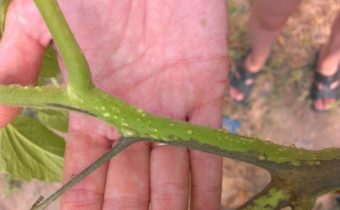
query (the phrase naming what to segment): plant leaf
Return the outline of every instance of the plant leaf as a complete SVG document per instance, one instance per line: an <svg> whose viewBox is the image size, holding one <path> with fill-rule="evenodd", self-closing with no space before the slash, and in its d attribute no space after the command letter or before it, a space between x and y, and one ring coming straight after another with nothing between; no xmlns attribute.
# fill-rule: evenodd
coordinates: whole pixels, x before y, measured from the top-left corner
<svg viewBox="0 0 340 210"><path fill-rule="evenodd" d="M65 133L67 132L68 124L68 117L67 112L58 111L52 110L37 110L37 117L41 123L49 128L56 130L60 132Z"/></svg>
<svg viewBox="0 0 340 210"><path fill-rule="evenodd" d="M40 70L40 74L39 76L44 78L57 77L59 74L59 67L57 59L56 54L53 48L52 48L50 44L45 50L43 59L42 64Z"/></svg>
<svg viewBox="0 0 340 210"><path fill-rule="evenodd" d="M8 5L9 7L10 0L0 0L0 37L1 39L4 29L5 23L5 19L7 11Z"/></svg>
<svg viewBox="0 0 340 210"><path fill-rule="evenodd" d="M49 130L38 121L26 116L18 116L11 124L0 130L0 172L7 172L13 175L17 179L26 180L37 179L42 181L51 182L60 181L62 173L65 144L64 140Z"/></svg>

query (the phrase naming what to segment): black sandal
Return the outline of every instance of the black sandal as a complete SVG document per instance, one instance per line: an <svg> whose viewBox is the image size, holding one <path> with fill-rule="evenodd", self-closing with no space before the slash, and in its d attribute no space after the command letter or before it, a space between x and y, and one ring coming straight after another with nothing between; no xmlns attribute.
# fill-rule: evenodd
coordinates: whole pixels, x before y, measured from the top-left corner
<svg viewBox="0 0 340 210"><path fill-rule="evenodd" d="M316 100L323 99L333 99L338 100L340 96L340 69L338 69L336 73L334 75L330 76L325 76L319 73L320 72L315 72L314 77L314 79L311 90L311 99L315 102ZM315 107L315 106L313 102L312 107L315 111L327 111L325 110L320 110ZM338 82L337 87L333 88L331 88L331 87L334 82ZM318 86L322 85L322 87L321 88Z"/></svg>
<svg viewBox="0 0 340 210"><path fill-rule="evenodd" d="M245 55L238 63L236 67L236 72L230 72L229 78L230 78L229 82L230 86L234 87L244 95L243 99L239 101L235 100L233 101L239 102L241 103L246 101L248 98L255 84L255 80L257 76L259 72L254 72L256 73L249 72L244 66L244 62L246 57ZM252 80L254 80L251 84L247 84L246 81L251 79Z"/></svg>

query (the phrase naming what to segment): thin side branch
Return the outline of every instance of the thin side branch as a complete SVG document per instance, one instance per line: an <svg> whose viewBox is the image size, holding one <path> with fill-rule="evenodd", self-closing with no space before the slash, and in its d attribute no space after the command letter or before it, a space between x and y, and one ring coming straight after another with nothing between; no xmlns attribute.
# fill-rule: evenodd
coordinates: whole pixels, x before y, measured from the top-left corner
<svg viewBox="0 0 340 210"><path fill-rule="evenodd" d="M85 57L76 41L76 40L65 19L56 0L34 0L35 3L44 19L47 26L59 51L67 69L69 85L68 88L73 91L76 90L83 90L85 91L93 87L91 80L91 76L89 66Z"/></svg>
<svg viewBox="0 0 340 210"><path fill-rule="evenodd" d="M58 190L47 198L48 199L42 200L45 198L41 195L31 208L30 210L41 210L45 209L54 201L58 198L64 193L80 182L82 180L94 171L100 167L120 152L122 151L130 145L138 141L138 139L134 138L121 138L118 142L116 146L115 146L101 157L98 159L88 167L65 184Z"/></svg>

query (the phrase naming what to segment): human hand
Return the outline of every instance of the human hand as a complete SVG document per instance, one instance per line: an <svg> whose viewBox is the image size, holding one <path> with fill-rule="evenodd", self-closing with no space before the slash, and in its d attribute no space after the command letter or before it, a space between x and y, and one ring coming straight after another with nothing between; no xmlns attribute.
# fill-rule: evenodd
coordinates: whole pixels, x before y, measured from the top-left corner
<svg viewBox="0 0 340 210"><path fill-rule="evenodd" d="M226 14L225 1L154 0L144 1L104 1L100 3L93 1L74 1L58 0L60 5L89 63L95 85L113 95L118 96L150 113L216 128L220 126L222 101L226 76ZM219 209L220 201L222 160L218 157L173 146L144 143L138 143L131 146L86 178L62 197L62 209L140 209L186 209L191 195L191 209ZM4 35L0 45L0 82L6 83L33 84L37 77L37 72L44 49L52 39L39 14L31 0L13 0L9 8ZM114 128L93 118L71 112L65 158L64 181L68 180L90 164L115 144L118 135ZM2 108L0 122L4 125L15 115L16 109Z"/></svg>

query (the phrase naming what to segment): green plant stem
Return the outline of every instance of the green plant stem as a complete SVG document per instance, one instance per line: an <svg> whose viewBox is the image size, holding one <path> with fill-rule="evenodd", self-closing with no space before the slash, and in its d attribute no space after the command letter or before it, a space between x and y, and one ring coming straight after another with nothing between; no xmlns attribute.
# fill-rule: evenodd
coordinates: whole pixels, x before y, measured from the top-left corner
<svg viewBox="0 0 340 210"><path fill-rule="evenodd" d="M91 76L87 62L65 20L55 0L34 0L44 18L64 61L68 73L69 83L67 89L46 87L22 87L16 86L0 87L0 103L15 106L28 106L37 108L56 109L64 109L88 114L103 120L116 127L124 138L138 138L146 141L167 143L186 147L251 163L266 169L271 173L272 181L265 193L255 198L249 203L259 209L272 204L273 209L283 202L297 208L309 208L315 197L321 192L326 192L340 187L340 180L338 176L340 172L340 149L328 149L317 151L309 151L292 147L282 146L255 138L234 135L222 130L216 130L209 128L172 120L151 115L115 97L109 95L98 89L94 88L91 82ZM83 178L86 174L78 177Z"/></svg>
<svg viewBox="0 0 340 210"><path fill-rule="evenodd" d="M74 36L69 27L60 9L56 0L34 0L34 1L46 23L61 56L64 62L68 75L68 88L72 91L76 90L81 91L85 91L93 87L91 80L91 76L89 66L85 57L76 41Z"/></svg>
<svg viewBox="0 0 340 210"><path fill-rule="evenodd" d="M85 169L80 173L74 177L54 193L47 198L48 199L42 200L45 199L41 196L35 203L30 210L42 210L44 209L63 194L64 193L70 189L82 180L91 173L97 169L108 161L113 157L130 145L138 141L136 138L121 138L118 142L111 150L107 152L88 167Z"/></svg>
<svg viewBox="0 0 340 210"><path fill-rule="evenodd" d="M12 85L10 86L0 86L0 103L15 106L27 106L35 108L42 108L51 109L51 108L82 112L94 116L107 122L118 129L124 137L133 137L138 136L149 141L183 145L190 148L197 149L251 163L267 169L273 168L273 164L287 164L293 167L300 167L304 165L318 167L322 161L335 160L340 161L340 149L328 149L317 151L310 151L290 146L283 146L275 144L255 138L236 135L220 129L213 129L206 127L191 124L151 115L138 108L132 106L120 99L109 95L98 89L93 89L89 91L78 94L69 94L61 88L45 87L23 87Z"/></svg>
<svg viewBox="0 0 340 210"><path fill-rule="evenodd" d="M293 195L299 195L301 198L306 197L315 197L318 193L332 190L340 188L340 179L337 178L340 173L340 149L328 149L317 151L309 151L297 148L277 145L270 142L254 138L235 135L222 130L218 130L186 123L165 118L154 116L128 104L120 99L109 95L98 89L92 89L86 92L81 92L77 94L69 94L64 88L46 87L23 87L12 85L10 86L0 86L0 103L15 106L27 106L35 108L58 109L65 109L71 111L76 111L94 116L107 122L118 129L124 138L137 137L144 141L158 142L182 146L251 163L266 169L271 173L273 186L279 189L285 189ZM291 201L285 201L289 203L299 199L295 199ZM255 198L254 202L258 199L260 198Z"/></svg>
<svg viewBox="0 0 340 210"><path fill-rule="evenodd" d="M26 107L43 108L48 108L48 103L61 103L66 105L70 105L69 97L67 92L64 88L50 87L39 87L27 86L23 87L23 86L16 85L0 86L0 101L5 105L9 105ZM52 108L54 107L49 107Z"/></svg>

